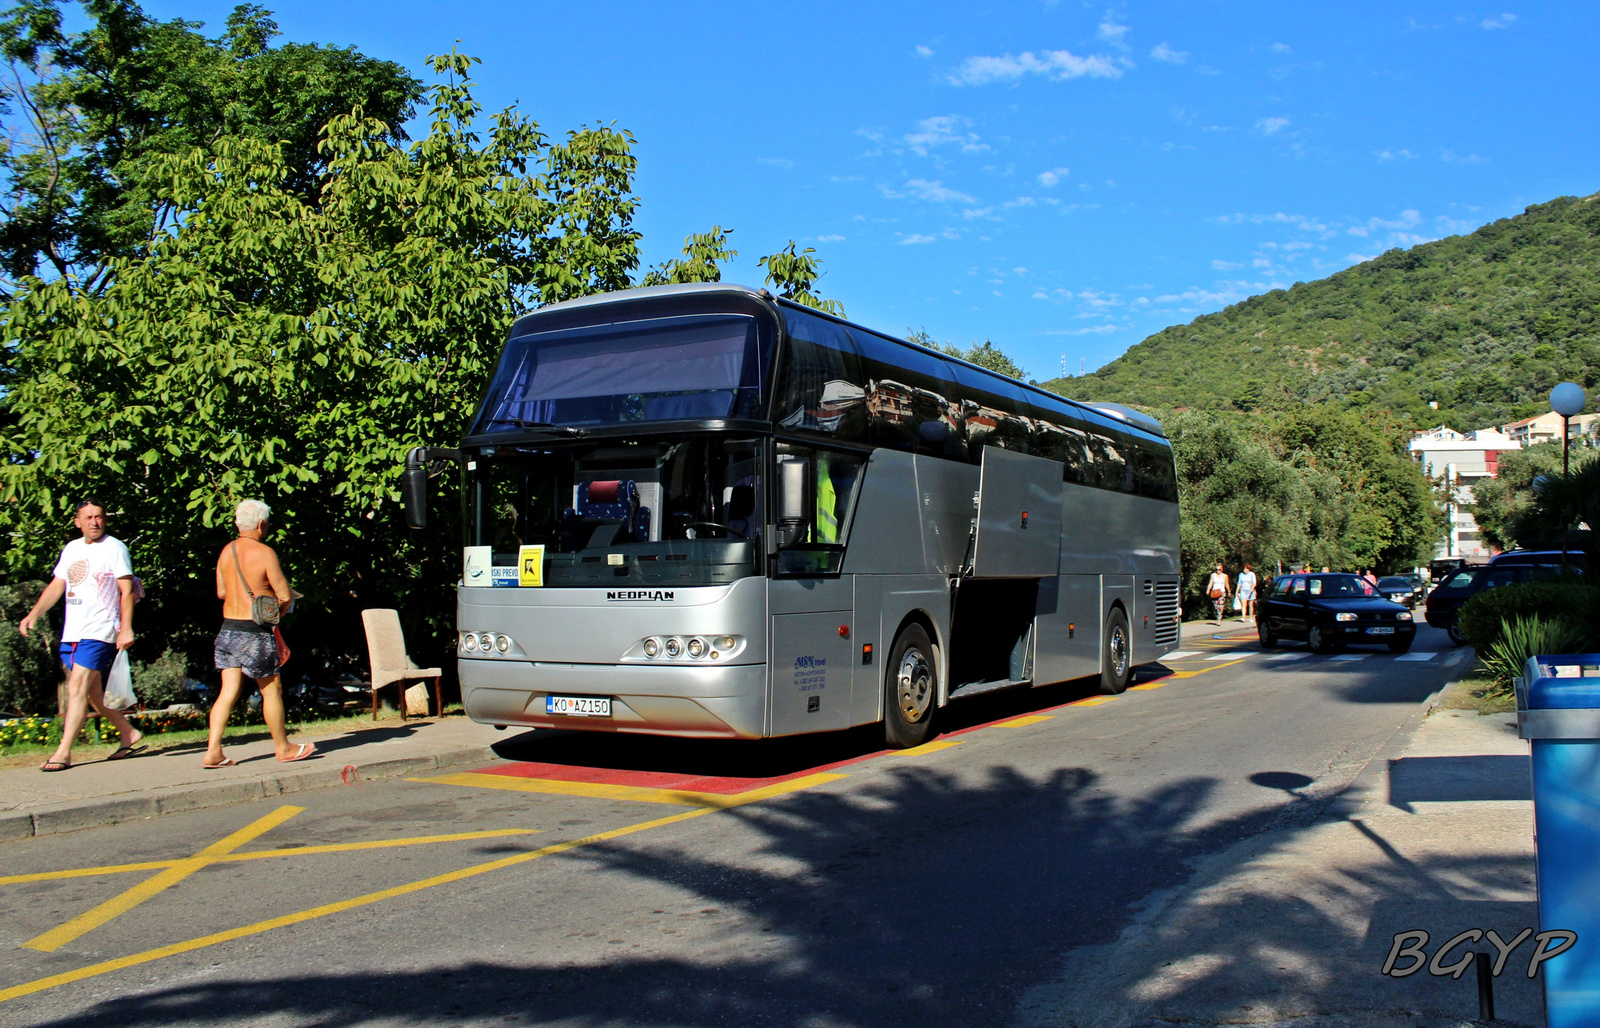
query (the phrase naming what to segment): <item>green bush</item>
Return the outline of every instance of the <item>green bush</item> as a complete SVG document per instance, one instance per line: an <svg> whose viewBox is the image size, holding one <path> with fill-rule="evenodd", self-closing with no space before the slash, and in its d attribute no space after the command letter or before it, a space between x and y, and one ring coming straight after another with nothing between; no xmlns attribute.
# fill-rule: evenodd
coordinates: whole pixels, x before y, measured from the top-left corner
<svg viewBox="0 0 1600 1028"><path fill-rule="evenodd" d="M27 637L22 636L17 626L41 594L45 586L44 582L22 582L0 586L0 711L21 714L54 714L57 703L56 689L62 675L56 654L56 636L48 618L41 618L35 630Z"/></svg>
<svg viewBox="0 0 1600 1028"><path fill-rule="evenodd" d="M1486 661L1490 651L1504 634L1505 626L1518 616L1537 616L1544 619L1560 621L1588 631L1591 645L1600 643L1594 636L1600 623L1600 588L1571 580L1523 583L1484 590L1464 603L1460 612L1460 628L1480 658Z"/></svg>
<svg viewBox="0 0 1600 1028"><path fill-rule="evenodd" d="M133 689L138 699L146 709L156 711L163 710L172 704L192 702L194 698L188 687L187 659L183 653L174 649L168 649L159 657L149 663L133 661L130 667Z"/></svg>
<svg viewBox="0 0 1600 1028"><path fill-rule="evenodd" d="M1582 653L1589 647L1591 628L1558 618L1535 615L1515 616L1504 624L1501 637L1489 647L1487 654L1481 657L1484 667L1502 689L1508 689L1513 678L1521 675L1527 660L1536 655Z"/></svg>

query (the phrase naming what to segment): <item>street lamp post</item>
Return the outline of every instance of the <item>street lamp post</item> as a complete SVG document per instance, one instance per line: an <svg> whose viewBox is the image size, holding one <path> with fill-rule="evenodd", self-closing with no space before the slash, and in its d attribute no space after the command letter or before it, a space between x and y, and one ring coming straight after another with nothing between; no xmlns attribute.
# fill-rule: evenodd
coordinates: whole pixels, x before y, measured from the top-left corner
<svg viewBox="0 0 1600 1028"><path fill-rule="evenodd" d="M1588 400L1581 386L1571 382L1562 382L1552 389L1550 396L1551 410L1563 417L1562 445L1563 463L1563 479L1567 479L1569 472L1570 418L1581 413ZM1567 532L1563 529L1562 548L1562 567L1566 568L1568 548Z"/></svg>

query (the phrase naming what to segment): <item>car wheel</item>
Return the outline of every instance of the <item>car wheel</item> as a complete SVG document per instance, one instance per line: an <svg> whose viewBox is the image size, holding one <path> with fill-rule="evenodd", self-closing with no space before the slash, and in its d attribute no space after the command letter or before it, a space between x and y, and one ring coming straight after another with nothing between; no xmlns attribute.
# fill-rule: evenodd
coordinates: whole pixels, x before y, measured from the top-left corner
<svg viewBox="0 0 1600 1028"><path fill-rule="evenodd" d="M1133 681L1134 671L1131 662L1131 643L1126 615L1120 608L1114 608L1108 615L1104 643L1100 689L1103 694L1113 695L1122 694Z"/></svg>
<svg viewBox="0 0 1600 1028"><path fill-rule="evenodd" d="M1459 646L1467 644L1467 640L1460 626L1460 613L1459 609L1451 613L1447 629L1448 635L1453 644Z"/></svg>
<svg viewBox="0 0 1600 1028"><path fill-rule="evenodd" d="M918 624L906 626L896 640L886 672L884 725L886 742L890 747L903 749L921 744L929 735L937 700L937 664L932 646L924 629Z"/></svg>
<svg viewBox="0 0 1600 1028"><path fill-rule="evenodd" d="M1307 638L1307 644L1312 652L1323 654L1332 652L1334 647L1325 630L1320 626L1314 626L1309 627Z"/></svg>
<svg viewBox="0 0 1600 1028"><path fill-rule="evenodd" d="M1272 649L1276 648L1278 641L1277 637L1271 630L1266 620L1259 618L1257 623L1258 633L1258 638L1260 645L1263 649Z"/></svg>
<svg viewBox="0 0 1600 1028"><path fill-rule="evenodd" d="M1391 640L1387 644L1391 653L1402 654L1409 651L1413 642L1413 638Z"/></svg>

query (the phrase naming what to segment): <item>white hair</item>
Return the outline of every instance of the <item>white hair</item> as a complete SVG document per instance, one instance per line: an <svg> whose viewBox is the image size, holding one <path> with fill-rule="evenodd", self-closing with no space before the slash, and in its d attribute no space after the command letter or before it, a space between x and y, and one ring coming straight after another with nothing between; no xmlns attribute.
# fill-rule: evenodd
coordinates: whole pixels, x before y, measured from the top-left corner
<svg viewBox="0 0 1600 1028"><path fill-rule="evenodd" d="M240 531L247 531L255 529L264 521L270 517L271 511L270 507L262 501L251 499L247 499L240 502L236 507L235 524Z"/></svg>

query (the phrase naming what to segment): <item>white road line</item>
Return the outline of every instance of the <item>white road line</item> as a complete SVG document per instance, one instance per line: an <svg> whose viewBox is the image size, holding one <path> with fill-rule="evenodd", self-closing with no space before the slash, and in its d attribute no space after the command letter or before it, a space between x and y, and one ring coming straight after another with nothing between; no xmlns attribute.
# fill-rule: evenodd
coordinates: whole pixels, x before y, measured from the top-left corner
<svg viewBox="0 0 1600 1028"><path fill-rule="evenodd" d="M1223 661L1239 659L1252 655L1253 651L1231 651L1227 652L1213 654L1205 657L1205 661Z"/></svg>
<svg viewBox="0 0 1600 1028"><path fill-rule="evenodd" d="M1331 659L1339 661L1359 661L1367 658L1371 654L1363 653L1344 653L1335 655Z"/></svg>
<svg viewBox="0 0 1600 1028"><path fill-rule="evenodd" d="M1411 652L1400 655L1395 659L1401 661L1431 661L1438 656L1438 652L1420 652Z"/></svg>
<svg viewBox="0 0 1600 1028"><path fill-rule="evenodd" d="M1310 656L1310 652L1305 651L1282 653L1264 658L1269 661L1281 661L1305 659Z"/></svg>
<svg viewBox="0 0 1600 1028"><path fill-rule="evenodd" d="M1199 655L1200 651L1189 651L1186 650L1169 653L1160 659L1164 660L1177 660L1191 658Z"/></svg>

